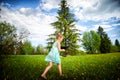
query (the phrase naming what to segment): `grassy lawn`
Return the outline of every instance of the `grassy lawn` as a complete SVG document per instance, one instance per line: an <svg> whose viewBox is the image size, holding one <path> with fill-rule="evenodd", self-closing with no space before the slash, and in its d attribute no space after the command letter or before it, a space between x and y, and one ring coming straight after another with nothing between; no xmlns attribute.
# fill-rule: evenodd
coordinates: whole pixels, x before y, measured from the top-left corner
<svg viewBox="0 0 120 80"><path fill-rule="evenodd" d="M103 54L87 55L75 56L61 57L62 62L62 66L63 74L62 80L120 80L120 53L109 53L107 54ZM0 80L41 80L40 77L40 75L43 71L47 65L48 63L44 61L45 57L44 55L13 55L11 56L1 56L0 59ZM54 65L52 69L48 72L47 76L48 80L60 80L56 65Z"/></svg>

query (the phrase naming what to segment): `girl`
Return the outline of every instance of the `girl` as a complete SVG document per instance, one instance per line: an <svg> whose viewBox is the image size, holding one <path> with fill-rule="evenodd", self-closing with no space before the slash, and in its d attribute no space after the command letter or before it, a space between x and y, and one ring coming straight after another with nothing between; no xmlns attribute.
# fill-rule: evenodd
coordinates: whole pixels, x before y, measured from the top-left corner
<svg viewBox="0 0 120 80"><path fill-rule="evenodd" d="M64 51L66 50L62 49L61 48L60 42L61 43L63 39L63 37L59 32L56 36L56 40L52 47L52 48L48 55L46 56L45 61L49 62L49 64L45 69L41 76L42 77L45 79L47 79L46 74L51 68L53 66L53 62L55 64L57 64L58 70L59 71L59 75L62 76L61 64L60 55L60 51Z"/></svg>

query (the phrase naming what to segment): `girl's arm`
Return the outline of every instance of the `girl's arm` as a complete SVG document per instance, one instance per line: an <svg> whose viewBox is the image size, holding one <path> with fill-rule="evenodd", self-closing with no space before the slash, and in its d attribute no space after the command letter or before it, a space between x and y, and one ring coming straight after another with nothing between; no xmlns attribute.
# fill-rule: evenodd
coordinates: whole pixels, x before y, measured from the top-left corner
<svg viewBox="0 0 120 80"><path fill-rule="evenodd" d="M57 47L59 51L66 51L63 49L61 49L61 45L60 42L57 42Z"/></svg>

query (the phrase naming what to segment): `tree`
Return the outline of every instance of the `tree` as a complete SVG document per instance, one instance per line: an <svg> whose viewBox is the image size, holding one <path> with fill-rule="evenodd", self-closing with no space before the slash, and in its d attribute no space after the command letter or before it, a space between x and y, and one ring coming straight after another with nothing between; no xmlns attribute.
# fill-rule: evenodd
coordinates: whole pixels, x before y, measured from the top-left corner
<svg viewBox="0 0 120 80"><path fill-rule="evenodd" d="M114 45L111 45L111 49L110 52L118 52L118 47Z"/></svg>
<svg viewBox="0 0 120 80"><path fill-rule="evenodd" d="M49 52L55 40L55 34L51 34L47 36L49 36L50 37L46 40L49 41L47 43L47 47L46 47L48 50Z"/></svg>
<svg viewBox="0 0 120 80"><path fill-rule="evenodd" d="M34 54L34 49L30 42L31 41L26 40L22 45L22 54L28 55L29 53L29 55Z"/></svg>
<svg viewBox="0 0 120 80"><path fill-rule="evenodd" d="M119 42L116 38L115 43L115 45L118 46L120 46Z"/></svg>
<svg viewBox="0 0 120 80"><path fill-rule="evenodd" d="M83 35L82 44L84 47L84 48L87 52L88 53L92 54L95 53L99 53L100 51L99 50L101 41L100 37L96 32L92 31L88 32L85 32Z"/></svg>
<svg viewBox="0 0 120 80"><path fill-rule="evenodd" d="M68 8L66 0L61 0L60 8L57 13L58 13L58 16L55 18L59 19L55 22L51 23L51 24L54 28L56 31L52 34L50 34L48 40L47 38L48 42L48 46L47 46L50 50L51 46L55 40L54 37L55 39L55 34L58 32L63 34L64 35L64 39L62 45L63 46L68 47L66 51L66 53L68 53L72 55L73 54L77 54L79 50L78 51L79 47L78 43L80 39L79 34L80 36L79 31L80 30L76 29L75 24L76 21L74 17L74 14L70 13L69 6Z"/></svg>
<svg viewBox="0 0 120 80"><path fill-rule="evenodd" d="M109 53L111 48L111 42L108 36L104 31L102 27L99 26L97 34L98 33L100 35L101 41L100 49L101 53Z"/></svg>
<svg viewBox="0 0 120 80"><path fill-rule="evenodd" d="M39 54L44 55L48 53L46 49L41 45L39 45L36 47L35 54Z"/></svg>
<svg viewBox="0 0 120 80"><path fill-rule="evenodd" d="M28 35L30 34L28 30L24 28L22 28L16 31L18 32L17 36L17 41L16 50L16 54L25 54L22 48L23 48L23 43L24 45L23 41L27 40Z"/></svg>
<svg viewBox="0 0 120 80"><path fill-rule="evenodd" d="M27 35L24 31L23 33L24 34L18 33L18 32L16 28L17 27L15 27L12 25L6 22L0 22L0 53L1 55L5 54L3 55L12 54L17 54L17 52L21 53L20 52L19 48L20 50L20 44L22 44L22 40L27 37L28 33ZM23 31L25 30L21 30Z"/></svg>
<svg viewBox="0 0 120 80"><path fill-rule="evenodd" d="M117 46L119 53L120 51L120 44L118 40L116 38L115 42L115 46Z"/></svg>
<svg viewBox="0 0 120 80"><path fill-rule="evenodd" d="M4 22L1 22L0 25L0 50L1 54L6 54L4 55L9 54L13 54L15 49L16 41L17 34L16 33L16 28L8 23Z"/></svg>

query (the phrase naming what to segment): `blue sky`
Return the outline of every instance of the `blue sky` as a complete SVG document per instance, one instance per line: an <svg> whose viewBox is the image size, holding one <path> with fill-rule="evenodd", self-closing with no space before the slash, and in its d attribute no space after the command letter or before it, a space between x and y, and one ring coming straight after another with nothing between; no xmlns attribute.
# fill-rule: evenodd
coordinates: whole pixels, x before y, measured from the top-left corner
<svg viewBox="0 0 120 80"><path fill-rule="evenodd" d="M0 0L0 8L2 9L0 13L1 17L0 22L5 21L10 23L14 25L20 31L22 31L23 28L27 29L30 33L29 37L28 38L34 46L41 44L44 46L46 46L47 41L45 40L49 37L46 35L48 35L54 32L54 30L52 26L49 24L57 20L56 18L57 14L57 10L59 9L60 0ZM78 21L76 23L76 28L82 31L79 33L83 34L86 31L94 30L97 31L98 27L101 26L108 35L112 42L113 44L116 38L117 39L120 41L120 0L67 0L70 10L74 15L75 13L75 17ZM82 38L82 35L81 36Z"/></svg>

